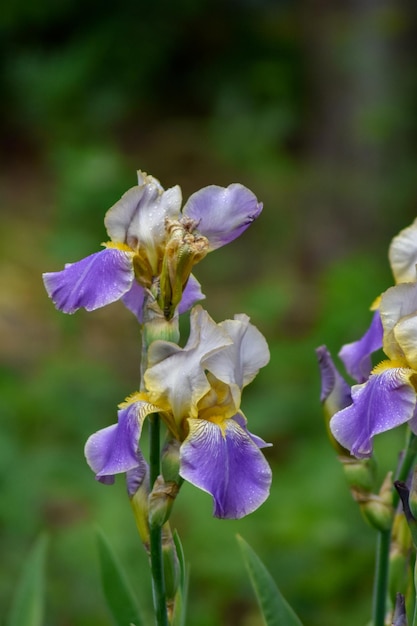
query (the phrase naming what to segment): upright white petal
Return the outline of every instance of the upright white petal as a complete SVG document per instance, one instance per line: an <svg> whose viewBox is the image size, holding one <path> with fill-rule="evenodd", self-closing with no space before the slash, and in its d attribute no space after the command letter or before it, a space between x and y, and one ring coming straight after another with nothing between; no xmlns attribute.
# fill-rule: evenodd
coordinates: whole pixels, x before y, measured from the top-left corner
<svg viewBox="0 0 417 626"><path fill-rule="evenodd" d="M392 241L389 250L389 259L394 276L397 283L410 282L417 280L416 266L417 262L417 218L410 226L402 230Z"/></svg>
<svg viewBox="0 0 417 626"><path fill-rule="evenodd" d="M210 389L210 384L206 377L204 362L208 356L224 349L231 343L231 339L219 325L215 323L203 308L197 305L191 312L191 320L190 335L185 348L180 348L171 342L161 341L154 341L150 346L148 353L148 360L149 366L144 375L146 388L152 401L163 405L165 410L171 410L176 420L181 421L184 417L197 416L197 403Z"/></svg>
<svg viewBox="0 0 417 626"><path fill-rule="evenodd" d="M410 351L410 344L415 343L414 322L406 322L405 318L412 319L417 313L417 283L403 283L390 288L382 295L380 307L381 319L384 331L383 346L383 350L390 359L406 358L410 365L415 362L415 358L414 351Z"/></svg>
<svg viewBox="0 0 417 626"><path fill-rule="evenodd" d="M219 324L231 338L233 343L223 350L205 359L204 366L218 378L229 385L236 385L240 390L253 380L261 367L265 366L269 362L270 354L266 340L257 328L250 323L248 316L241 314L235 316L233 320L225 320Z"/></svg>

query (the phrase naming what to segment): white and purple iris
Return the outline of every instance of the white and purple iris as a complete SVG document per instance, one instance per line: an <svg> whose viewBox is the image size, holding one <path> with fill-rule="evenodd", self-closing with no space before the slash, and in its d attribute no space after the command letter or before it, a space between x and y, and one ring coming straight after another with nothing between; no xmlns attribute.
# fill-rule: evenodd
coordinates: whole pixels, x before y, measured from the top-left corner
<svg viewBox="0 0 417 626"><path fill-rule="evenodd" d="M105 215L105 225L111 241L105 244L104 249L77 262L66 265L63 271L43 274L46 290L57 308L66 313L73 313L80 308L90 311L121 299L142 323L145 291L153 287L156 292L156 299L167 318L171 318L177 308L180 313L190 309L198 300L204 298L199 283L191 273L192 266L204 257L207 253L232 241L244 232L262 210L262 206L250 190L239 184L232 184L226 188L213 185L204 188L191 195L181 212L182 195L179 185L164 191L158 180L138 171L138 185L128 190L122 197Z"/></svg>
<svg viewBox="0 0 417 626"><path fill-rule="evenodd" d="M184 479L212 495L214 502L214 516L222 518L239 518L257 509L268 497L271 480L271 470L260 449L269 445L248 431L245 417L240 408L242 389L253 380L257 373L269 360L269 352L265 339L244 314L217 325L201 307L197 306L191 311L191 326L189 338L184 348L168 341L156 340L149 346L148 367L144 374L145 391L133 395L122 404L118 413L118 423L98 431L88 439L85 449L87 461L99 480L105 483L113 483L115 474L128 472L144 477L146 473L146 462L139 448L139 441L144 420L151 413L158 412L173 436L180 441L180 474Z"/></svg>
<svg viewBox="0 0 417 626"><path fill-rule="evenodd" d="M378 302L378 306L369 329L359 341L344 346L339 354L349 373L359 384L352 386L350 397L346 390L346 385L342 385L327 350L320 349L322 381L322 401L327 399L338 381L338 389L342 391L335 412L330 421L330 428L333 435L340 444L358 458L371 457L373 450L373 437L407 422L413 433L417 434L417 278L416 270L417 256L417 219L411 226L403 230L392 241L389 252L390 263L397 284L383 293ZM371 354L381 348L388 358L372 369Z"/></svg>

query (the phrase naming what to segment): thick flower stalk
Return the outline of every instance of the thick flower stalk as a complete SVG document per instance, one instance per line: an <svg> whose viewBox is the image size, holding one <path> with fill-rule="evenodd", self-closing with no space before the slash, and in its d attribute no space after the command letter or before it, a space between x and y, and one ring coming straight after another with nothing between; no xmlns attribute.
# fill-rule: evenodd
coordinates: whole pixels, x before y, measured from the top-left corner
<svg viewBox="0 0 417 626"><path fill-rule="evenodd" d="M203 188L192 195L181 211L182 196L179 185L165 191L157 179L142 172L138 172L138 185L128 190L122 197L105 215L105 224L110 241L104 244L104 250L95 253L75 263L67 264L62 271L43 274L45 287L57 308L66 313L73 313L80 308L90 311L104 306L120 299L135 314L139 321L143 321L146 290L151 290L156 301L167 319L171 319L178 307L179 313L186 311L204 297L198 282L191 273L192 267L210 252L232 241L244 232L262 210L262 206L250 190L239 184L233 184L225 188L213 185Z"/></svg>
<svg viewBox="0 0 417 626"><path fill-rule="evenodd" d="M269 352L264 338L244 314L217 325L200 306L192 310L190 335L184 349L169 341L156 341L151 344L148 354L148 367L144 374L145 390L132 395L119 409L118 423L94 433L87 442L85 451L87 460L99 480L108 483L114 480L115 474L134 470L146 476L146 463L140 450L139 443L143 422L148 415L158 412L173 438L179 441L179 474L184 479L212 495L214 502L214 515L223 518L239 518L257 509L268 496L271 479L271 471L260 449L268 445L261 439L248 431L246 418L240 409L242 389L253 380L257 373L269 360Z"/></svg>

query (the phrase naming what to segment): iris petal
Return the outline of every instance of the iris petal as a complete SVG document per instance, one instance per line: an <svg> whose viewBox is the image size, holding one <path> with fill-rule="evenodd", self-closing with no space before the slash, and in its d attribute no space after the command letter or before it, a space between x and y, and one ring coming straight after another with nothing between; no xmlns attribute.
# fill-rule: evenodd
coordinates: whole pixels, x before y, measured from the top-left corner
<svg viewBox="0 0 417 626"><path fill-rule="evenodd" d="M158 408L144 401L137 401L123 406L118 412L118 422L91 435L85 444L85 454L88 464L95 473L98 480L106 483L113 482L115 474L127 472L135 468L139 468L139 472L144 475L147 465L138 447L143 421L147 415L158 410Z"/></svg>
<svg viewBox="0 0 417 626"><path fill-rule="evenodd" d="M379 311L375 311L369 328L362 338L355 342L344 345L340 351L339 356L345 366L347 371L357 382L362 383L368 378L372 368L371 358L370 355L374 352L382 348L383 338L383 329Z"/></svg>
<svg viewBox="0 0 417 626"><path fill-rule="evenodd" d="M206 357L230 344L231 340L225 333L200 306L195 306L191 313L190 320L190 336L184 349L171 342L157 340L151 343L148 353L148 368L144 375L145 384L152 401L158 404L163 403L164 409L172 412L175 418L179 420L190 415L197 417L197 403L210 389L210 385L207 379L202 362Z"/></svg>
<svg viewBox="0 0 417 626"><path fill-rule="evenodd" d="M134 273L131 253L113 248L107 248L75 263L67 264L62 271L42 274L46 290L57 308L66 313L73 313L80 308L84 308L89 311L102 307L119 299L130 289L134 278Z"/></svg>
<svg viewBox="0 0 417 626"><path fill-rule="evenodd" d="M416 281L417 249L417 218L413 224L401 231L392 241L389 250L389 259L396 283L411 282Z"/></svg>
<svg viewBox="0 0 417 626"><path fill-rule="evenodd" d="M331 357L330 353L325 346L321 346L316 351L319 363L321 378L321 392L320 399L331 416L338 411L350 405L352 401L351 398L351 391L350 387L337 370Z"/></svg>
<svg viewBox="0 0 417 626"><path fill-rule="evenodd" d="M216 249L232 241L243 233L258 216L262 209L262 203L258 203L256 196L248 189L242 185L234 183L226 188L214 185L203 188L191 195L183 209L183 215L192 218L197 224L197 230L209 240L210 250Z"/></svg>
<svg viewBox="0 0 417 626"><path fill-rule="evenodd" d="M382 294L380 307L381 319L384 331L383 348L387 356L391 359L406 358L409 364L417 369L417 356L415 352L415 343L414 336L409 331L413 329L407 324L403 327L397 335L397 327L398 323L408 317L416 316L417 310L417 282L412 283L402 283L390 288Z"/></svg>
<svg viewBox="0 0 417 626"><path fill-rule="evenodd" d="M162 257L162 252L159 248L163 245L166 237L165 222L166 218L174 219L179 217L181 204L181 189L177 186L164 191L157 180L152 177L145 177L144 183L129 189L115 205L108 210L105 217L105 225L109 235L113 241L127 244L134 249L141 247L145 248L147 257L155 273L158 269L158 259Z"/></svg>
<svg viewBox="0 0 417 626"><path fill-rule="evenodd" d="M356 457L363 458L371 456L373 447L372 440L375 435L387 431L408 421L413 418L416 404L416 393L410 379L414 374L412 369L397 367L388 367L371 375L366 383L352 387L352 404L334 415L330 422L330 428L335 438Z"/></svg>
<svg viewBox="0 0 417 626"><path fill-rule="evenodd" d="M205 299L205 295L201 292L201 286L198 280L191 274L183 291L182 298L178 306L179 315L187 311L193 307L198 301Z"/></svg>
<svg viewBox="0 0 417 626"><path fill-rule="evenodd" d="M123 303L136 317L141 324L143 321L143 307L145 299L145 289L135 280L134 280L130 289L122 298Z"/></svg>
<svg viewBox="0 0 417 626"><path fill-rule="evenodd" d="M204 366L220 380L229 385L233 385L240 398L240 391L254 379L260 368L268 363L270 356L266 340L257 328L249 323L249 317L245 315L235 315L234 320L227 320L218 324L229 335L233 342L223 350L215 353L204 360ZM238 398L234 401L239 404Z"/></svg>
<svg viewBox="0 0 417 626"><path fill-rule="evenodd" d="M252 512L260 506L268 497L271 480L271 470L265 458L248 432L233 419L225 420L221 425L201 419L188 419L190 431L180 450L180 473L182 477L199 488L211 494L214 500L214 516L221 518L238 519Z"/></svg>

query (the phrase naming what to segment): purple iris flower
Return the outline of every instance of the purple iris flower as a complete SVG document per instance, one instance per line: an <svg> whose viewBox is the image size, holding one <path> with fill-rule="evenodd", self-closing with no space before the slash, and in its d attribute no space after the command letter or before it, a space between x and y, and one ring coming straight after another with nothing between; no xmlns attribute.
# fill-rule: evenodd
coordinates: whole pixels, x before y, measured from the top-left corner
<svg viewBox="0 0 417 626"><path fill-rule="evenodd" d="M158 412L171 433L180 443L180 475L186 480L212 495L214 502L214 516L222 518L240 518L258 508L268 496L271 480L271 470L260 449L269 445L248 430L246 418L240 409L241 390L254 379L257 373L269 360L269 352L265 339L244 314L217 325L199 305L192 310L189 340L184 348L170 342L158 340L151 343L148 354L148 368L144 373L145 391L132 396L120 407L118 423L97 432L88 439L85 450L87 461L100 481L110 483L116 473L129 472L138 467L139 474L145 475L143 468L144 461L139 445L142 424L148 414Z"/></svg>
<svg viewBox="0 0 417 626"><path fill-rule="evenodd" d="M373 369L367 381L352 387L352 404L337 412L330 421L330 428L335 438L356 457L365 458L372 455L374 436L407 422L413 432L417 434L416 392L417 380L417 282L399 284L389 289L382 295L379 309L383 332L383 350L388 358Z"/></svg>
<svg viewBox="0 0 417 626"><path fill-rule="evenodd" d="M145 291L155 287L157 300L164 312L171 317L177 306L180 313L187 310L204 297L198 282L190 273L193 265L203 258L207 253L232 241L244 232L261 211L262 206L250 190L239 184L232 184L226 188L212 185L198 191L192 195L181 211L182 196L179 185L164 191L157 178L138 172L138 185L128 190L122 197L105 215L105 225L111 241L105 244L105 248L75 263L67 264L62 271L43 274L46 290L57 308L66 313L73 313L80 308L90 311L120 299L142 322Z"/></svg>

